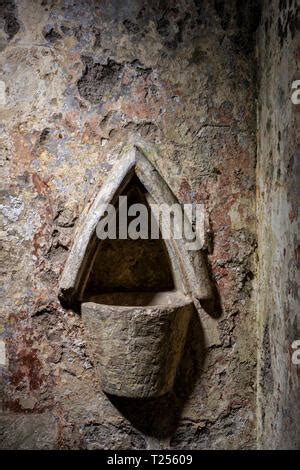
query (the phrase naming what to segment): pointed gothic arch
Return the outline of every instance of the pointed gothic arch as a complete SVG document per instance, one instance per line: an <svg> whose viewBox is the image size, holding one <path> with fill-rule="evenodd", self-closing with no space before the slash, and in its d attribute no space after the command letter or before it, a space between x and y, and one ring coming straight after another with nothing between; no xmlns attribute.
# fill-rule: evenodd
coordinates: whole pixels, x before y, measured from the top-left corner
<svg viewBox="0 0 300 470"><path fill-rule="evenodd" d="M107 206L115 201L130 182L134 175L137 177L146 190L151 203L173 205L179 203L169 187L147 156L148 152L140 142L126 146L122 155L109 174L107 179L100 189L94 200L82 218L77 228L73 245L70 251L59 285L61 299L70 302L77 301L81 302L84 289L89 274L95 248L95 235L97 224L106 211ZM206 268L201 250L193 251L188 251L186 243L183 239L166 240L166 246L173 272L175 288L184 294L199 299L206 299L211 297L211 291Z"/></svg>

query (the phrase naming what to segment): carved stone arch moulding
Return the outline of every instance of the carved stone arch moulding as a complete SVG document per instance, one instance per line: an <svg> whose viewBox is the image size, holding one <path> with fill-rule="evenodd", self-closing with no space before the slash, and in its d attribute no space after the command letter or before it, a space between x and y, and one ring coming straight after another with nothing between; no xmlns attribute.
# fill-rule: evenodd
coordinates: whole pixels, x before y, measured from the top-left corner
<svg viewBox="0 0 300 470"><path fill-rule="evenodd" d="M75 238L60 280L59 289L60 298L64 300L76 300L81 301L82 291L85 284L83 276L87 276L88 271L86 265L90 260L89 253L98 222L105 213L107 206L115 201L135 174L147 190L150 202L172 205L178 202L171 190L150 160L157 160L158 156L153 148L138 142L124 147L119 159L111 170L108 176L88 210L81 219L76 230ZM174 274L176 286L181 288L184 293L198 300L211 298L212 292L204 259L201 250L188 250L184 239L173 239L166 242ZM186 219L184 223L190 223Z"/></svg>
<svg viewBox="0 0 300 470"><path fill-rule="evenodd" d="M205 264L201 251L188 250L188 244L183 238L166 240L162 250L157 256L157 264L143 284L143 288L128 289L128 285L120 288L119 277L122 270L117 261L117 268L113 271L106 251L97 239L96 232L97 224L104 215L109 204L115 204L118 197L135 181L142 186L147 204L151 203L173 205L178 202L171 190L150 160L155 161L158 157L154 150L139 141L124 147L120 157L86 213L82 216L76 232L74 242L67 260L60 283L60 298L71 305L79 302L85 330L88 351L93 360L103 390L108 394L136 398L158 397L170 391L174 384L177 369L182 358L189 326L193 313L195 300L210 299L212 294ZM166 255L169 262L172 280L172 288L168 289L158 282L154 290L147 282L155 272L164 271L166 265L160 264L160 258ZM114 291L109 284L107 290L98 288L101 284L101 277L117 277ZM154 256L152 244L147 257L143 255L142 274L151 269L149 260ZM96 278L96 292L87 295L89 282ZM125 252L117 244L118 261L124 263ZM133 240L133 252L140 252L137 240ZM98 269L102 269L102 265L107 266L100 274L100 285ZM179 223L176 219L179 215L174 212L174 224ZM129 270L130 275L136 275Z"/></svg>

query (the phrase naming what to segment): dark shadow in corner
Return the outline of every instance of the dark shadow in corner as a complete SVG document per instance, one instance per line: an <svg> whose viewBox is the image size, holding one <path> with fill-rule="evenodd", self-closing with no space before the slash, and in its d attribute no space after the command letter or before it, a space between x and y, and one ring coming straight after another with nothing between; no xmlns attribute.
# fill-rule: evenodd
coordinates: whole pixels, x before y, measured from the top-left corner
<svg viewBox="0 0 300 470"><path fill-rule="evenodd" d="M106 394L110 401L127 420L139 431L145 435L154 437L160 439L165 439L173 435L176 429L185 403L200 379L204 364L205 358L205 346L204 335L200 320L195 308L194 310L189 325L184 351L178 368L173 391L163 396L156 398L137 399L133 398L121 397Z"/></svg>
<svg viewBox="0 0 300 470"><path fill-rule="evenodd" d="M217 284L213 278L212 270L211 265L209 261L207 252L203 252L204 261L207 268L210 283L212 294L211 298L207 299L201 299L200 302L201 307L203 308L208 315L215 319L217 319L221 317L223 313L220 295L218 289Z"/></svg>

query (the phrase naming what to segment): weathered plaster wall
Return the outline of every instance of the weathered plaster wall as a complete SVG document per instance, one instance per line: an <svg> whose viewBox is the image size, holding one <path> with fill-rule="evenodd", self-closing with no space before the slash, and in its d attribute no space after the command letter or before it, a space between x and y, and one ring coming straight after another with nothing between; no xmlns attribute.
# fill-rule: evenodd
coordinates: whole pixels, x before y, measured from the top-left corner
<svg viewBox="0 0 300 470"><path fill-rule="evenodd" d="M299 222L298 216L300 171L299 160L299 106L292 103L292 82L300 78L299 61L300 57L299 38L297 34L296 1L274 0L265 4L258 45L260 60L260 95L258 113L257 210L258 222L258 248L259 264L258 297L259 347L258 382L258 432L259 446L263 448L300 448L300 398L299 365L292 364L292 342L300 338L299 301Z"/></svg>
<svg viewBox="0 0 300 470"><path fill-rule="evenodd" d="M255 448L256 334L253 295L253 255L256 249L255 194L256 134L254 36L259 17L257 2L183 0L179 1L104 1L6 0L0 2L0 79L5 83L6 97L0 108L0 148L3 174L2 227L3 248L1 265L3 272L3 294L0 335L6 346L7 363L1 366L2 407L0 441L4 448L158 448ZM107 177L123 143L136 134L157 147L160 157L155 164L181 202L201 202L205 204L210 224L206 248L212 281L216 290L215 306L206 305L199 319L195 319L187 344L185 369L180 373L174 392L160 400L144 403L110 400L101 391L85 346L82 322L79 313L63 309L58 301L58 281L71 245L79 215Z"/></svg>

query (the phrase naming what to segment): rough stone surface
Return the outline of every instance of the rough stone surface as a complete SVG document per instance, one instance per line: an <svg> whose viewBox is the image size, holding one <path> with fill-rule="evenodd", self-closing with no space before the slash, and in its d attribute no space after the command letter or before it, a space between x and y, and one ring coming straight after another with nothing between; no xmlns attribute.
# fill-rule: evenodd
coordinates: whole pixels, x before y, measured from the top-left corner
<svg viewBox="0 0 300 470"><path fill-rule="evenodd" d="M3 193L1 205L4 221L1 233L3 244L1 267L4 275L0 333L6 344L8 366L1 368L2 410L13 419L18 414L27 415L21 426L30 433L30 416L51 414L56 423L57 434L49 447L56 448L215 448L255 448L256 327L253 289L254 255L256 248L255 189L256 139L254 35L259 16L257 1L246 1L243 10L236 1L191 0L147 2L140 0L121 1L16 0L7 3L0 21L1 33L0 78L6 85L6 104L0 108L0 145ZM205 203L209 221L206 256L215 293L215 304L204 304L199 317L193 318L184 354L185 374L180 372L173 391L160 399L137 403L105 396L102 392L86 348L83 323L79 313L62 308L58 300L58 282L73 240L78 218L108 176L118 150L131 135L139 135L158 148L157 167L180 201Z"/></svg>
<svg viewBox="0 0 300 470"><path fill-rule="evenodd" d="M37 413L23 414L17 413L15 414L4 414L0 416L0 449L4 449L37 450L41 449L46 450L50 450L57 447L57 423L50 413L35 414ZM30 407L29 400L26 404Z"/></svg>
<svg viewBox="0 0 300 470"><path fill-rule="evenodd" d="M296 1L275 1L265 6L259 38L260 70L259 130L257 175L258 193L258 240L259 246L258 311L259 333L258 402L258 436L260 448L271 448L300 449L300 396L299 365L293 364L292 359L293 352L292 343L300 337L299 280L299 251L300 247L299 226L300 149L299 145L300 107L292 103L292 82L300 78L300 51L299 30L296 36L297 28Z"/></svg>
<svg viewBox="0 0 300 470"><path fill-rule="evenodd" d="M16 13L16 5L14 0L1 0L0 5L0 28L1 26L0 35L0 50L4 48L7 42L11 40L20 29L20 25L17 18Z"/></svg>
<svg viewBox="0 0 300 470"><path fill-rule="evenodd" d="M87 344L101 383L102 389L107 393L118 396L137 398L144 398L161 396L172 390L177 370L182 357L193 306L192 302L188 299L176 298L176 295L170 295L168 306L167 295L165 305L147 305L147 301L138 306L122 306L122 300L118 299L118 306L107 305L101 298L92 298L90 302L82 303L81 307L83 323L85 327Z"/></svg>

